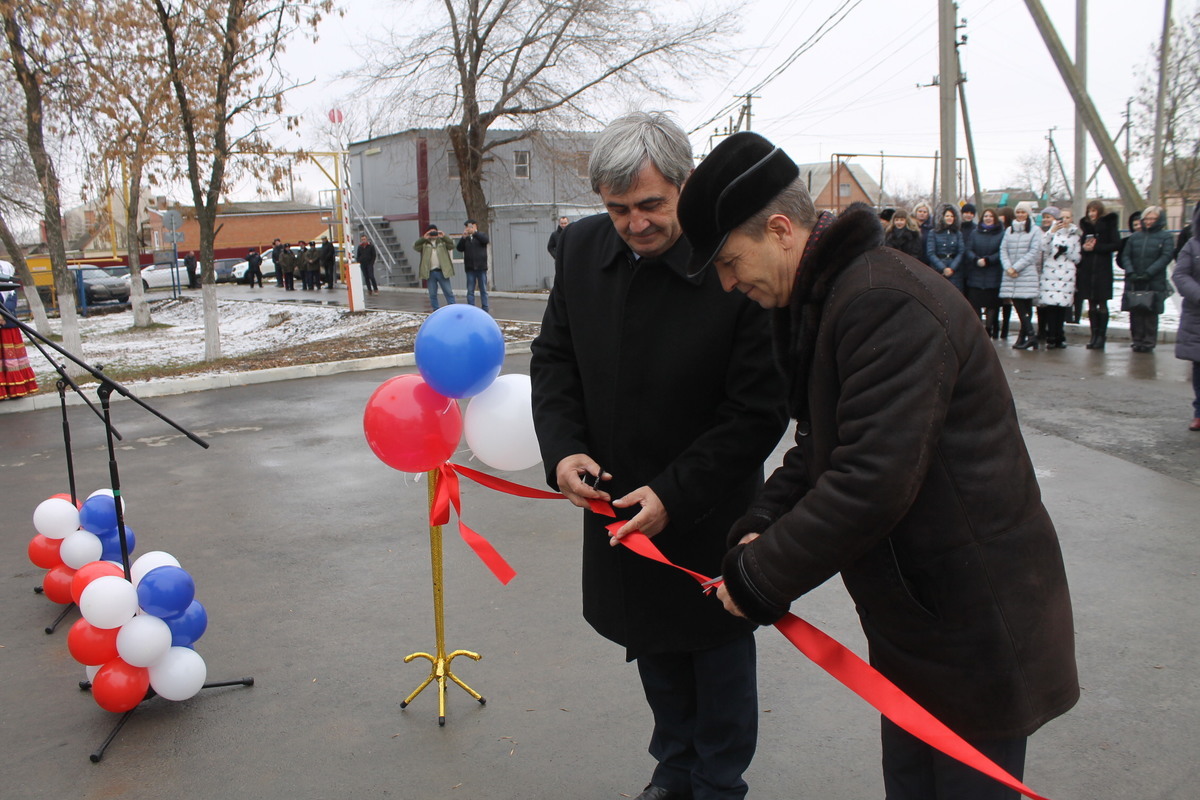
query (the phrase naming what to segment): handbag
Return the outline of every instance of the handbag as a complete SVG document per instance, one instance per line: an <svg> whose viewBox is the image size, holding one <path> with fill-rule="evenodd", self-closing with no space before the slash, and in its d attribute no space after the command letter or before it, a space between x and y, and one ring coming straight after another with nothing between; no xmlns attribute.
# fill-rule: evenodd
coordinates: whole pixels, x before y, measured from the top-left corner
<svg viewBox="0 0 1200 800"><path fill-rule="evenodd" d="M1124 297L1126 309L1130 311L1137 310L1142 310L1157 313L1158 307L1157 292L1153 290L1130 290L1125 292Z"/></svg>

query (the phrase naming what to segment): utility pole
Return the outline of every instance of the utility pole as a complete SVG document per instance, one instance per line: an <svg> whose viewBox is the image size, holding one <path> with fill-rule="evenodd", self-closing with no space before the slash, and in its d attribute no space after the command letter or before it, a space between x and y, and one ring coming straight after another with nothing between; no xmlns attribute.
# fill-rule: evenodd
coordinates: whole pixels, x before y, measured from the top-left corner
<svg viewBox="0 0 1200 800"><path fill-rule="evenodd" d="M961 105L964 130L968 154L968 163L974 189L974 203L981 213L983 208L982 192L979 179L977 163L965 92L966 75L962 71L961 67L960 46L965 46L968 38L964 32L955 43L955 56L958 75L957 80L958 98ZM967 22L964 17L958 27L965 28Z"/></svg>
<svg viewBox="0 0 1200 800"><path fill-rule="evenodd" d="M1087 139L1083 116L1077 108L1075 116L1074 139L1074 187L1073 198L1074 216L1076 220L1082 219L1085 212L1087 185ZM1076 0L1076 22L1075 67L1080 77L1081 82L1086 92L1087 76L1087 0Z"/></svg>
<svg viewBox="0 0 1200 800"><path fill-rule="evenodd" d="M1127 209L1139 209L1145 206L1144 200L1130 177L1125 163L1109 138L1103 122L1072 63L1040 0L1024 0L1047 48L1076 104L1076 110L1082 112L1086 126L1094 144L1100 152L1105 164L1117 187L1123 203Z"/></svg>
<svg viewBox="0 0 1200 800"><path fill-rule="evenodd" d="M940 112L941 202L955 204L956 171L956 92L958 80L958 67L956 47L956 22L957 8L954 0L939 0L939 108Z"/></svg>
<svg viewBox="0 0 1200 800"><path fill-rule="evenodd" d="M1167 89L1169 58L1172 0L1165 0L1163 25L1160 45L1158 86L1157 90L1151 185L1149 194L1152 204L1163 205L1163 183L1162 179L1164 151L1164 128L1165 124L1164 103Z"/></svg>

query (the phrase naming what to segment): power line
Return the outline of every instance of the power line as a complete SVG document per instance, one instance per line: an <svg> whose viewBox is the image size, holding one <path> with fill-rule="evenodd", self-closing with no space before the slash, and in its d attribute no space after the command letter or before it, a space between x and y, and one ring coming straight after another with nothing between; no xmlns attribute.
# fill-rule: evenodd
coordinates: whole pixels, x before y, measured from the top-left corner
<svg viewBox="0 0 1200 800"><path fill-rule="evenodd" d="M804 42L799 46L777 67L765 78L745 93L741 93L734 102L724 107L714 116L692 129L689 133L695 134L739 105L745 96L755 94L780 75L800 57L818 43L856 8L864 0L843 0L842 4L830 14Z"/></svg>

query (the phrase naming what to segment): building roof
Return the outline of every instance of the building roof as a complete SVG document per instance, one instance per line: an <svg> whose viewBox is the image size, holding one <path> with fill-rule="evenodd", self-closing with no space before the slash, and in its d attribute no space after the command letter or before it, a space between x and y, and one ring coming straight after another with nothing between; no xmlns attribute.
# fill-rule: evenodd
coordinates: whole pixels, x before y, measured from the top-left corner
<svg viewBox="0 0 1200 800"><path fill-rule="evenodd" d="M799 164L800 175L806 182L811 196L818 197L826 188L832 175L831 162L827 161ZM878 182L873 179L864 167L851 161L839 162L847 169L863 191L873 202L879 199L881 192Z"/></svg>

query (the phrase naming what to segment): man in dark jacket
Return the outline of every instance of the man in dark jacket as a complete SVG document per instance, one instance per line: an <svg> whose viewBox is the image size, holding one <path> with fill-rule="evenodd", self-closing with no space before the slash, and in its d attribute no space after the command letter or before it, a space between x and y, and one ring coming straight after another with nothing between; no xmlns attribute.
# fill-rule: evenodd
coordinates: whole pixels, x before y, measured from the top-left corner
<svg viewBox="0 0 1200 800"><path fill-rule="evenodd" d="M273 242L271 254L271 258L275 271L275 278L277 287L284 288L284 274L280 265L281 261L281 256L285 248L278 236Z"/></svg>
<svg viewBox="0 0 1200 800"><path fill-rule="evenodd" d="M323 272L323 279L327 289L331 290L335 288L336 276L336 255L334 246L327 236L323 236L321 247L319 253L319 263Z"/></svg>
<svg viewBox="0 0 1200 800"><path fill-rule="evenodd" d="M558 245L562 232L566 229L569 224L569 219L565 216L560 216L558 220L558 225L552 233L547 242L547 250L552 258L556 258Z"/></svg>
<svg viewBox="0 0 1200 800"><path fill-rule="evenodd" d="M785 424L780 377L772 364L767 316L743 297L722 292L715 275L687 276L690 248L675 217L675 204L692 164L690 142L678 125L661 114L635 113L616 120L598 137L590 162L591 182L609 212L573 222L559 241L554 282L540 334L532 346L533 415L549 483L586 510L591 499L609 500L626 523L615 534L617 538L640 529L674 562L711 575L719 571L728 526L742 514L761 482L763 461L778 442ZM583 602L585 619L602 635L625 647L628 660L636 659L645 695L655 718L649 751L659 762L640 800L745 797L743 774L757 745L757 711L753 625L728 615L686 575L615 545L605 527L610 519L585 510L583 538Z"/></svg>
<svg viewBox="0 0 1200 800"><path fill-rule="evenodd" d="M693 269L717 273L726 291L739 290L775 313L777 357L786 376L789 411L797 421L796 442L747 513L732 527L719 596L730 612L761 624L776 623L793 601L839 573L853 598L868 640L871 663L900 688L1015 777L1022 777L1027 736L1078 701L1072 613L1060 548L1023 441L1003 369L974 311L953 286L913 258L884 247L875 211L855 203L840 218L816 213L795 163L761 136L740 132L718 145L689 179L679 203L679 219L693 246ZM885 719L882 732L884 783L888 800L989 800L1016 796L1012 791L935 750Z"/></svg>
<svg viewBox="0 0 1200 800"><path fill-rule="evenodd" d="M188 289L194 289L200 288L200 283L197 272L197 259L194 251L190 251L184 258L184 264L188 278Z"/></svg>
<svg viewBox="0 0 1200 800"><path fill-rule="evenodd" d="M464 266L467 277L467 303L474 306L474 292L477 284L480 296L480 306L484 312L490 311L487 290L487 263L489 238L486 233L479 231L475 219L467 219L464 224L464 231L456 245L456 249L463 254Z"/></svg>
<svg viewBox="0 0 1200 800"><path fill-rule="evenodd" d="M375 247L369 240L367 234L363 233L360 237L360 241L355 253L355 259L359 264L362 275L364 289L371 295L378 294L378 287L375 276L374 267L377 255Z"/></svg>
<svg viewBox="0 0 1200 800"><path fill-rule="evenodd" d="M247 255L247 267L246 274L247 282L250 288L254 288L255 280L257 280L259 288L262 288L262 274L261 270L262 258L256 250L250 250Z"/></svg>

